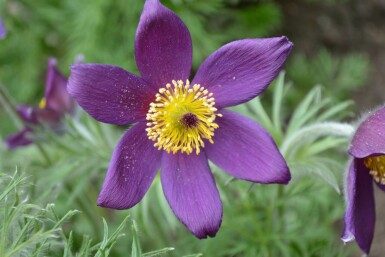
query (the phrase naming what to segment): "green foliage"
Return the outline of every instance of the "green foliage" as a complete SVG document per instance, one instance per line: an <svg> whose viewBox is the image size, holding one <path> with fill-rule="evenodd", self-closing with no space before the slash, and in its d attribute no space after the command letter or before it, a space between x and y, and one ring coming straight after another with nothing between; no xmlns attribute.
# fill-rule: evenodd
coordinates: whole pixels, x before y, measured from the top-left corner
<svg viewBox="0 0 385 257"><path fill-rule="evenodd" d="M78 249L74 249L74 235L73 231L66 232L65 227L69 226L71 221L75 215L82 215L79 211L73 210L66 212L62 217L58 215L54 208L54 204L47 204L44 209L38 205L30 203L31 199L30 190L33 188L29 181L32 177L27 177L16 172L11 176L4 174L0 174L0 184L3 190L0 194L0 236L0 256L8 257L17 256L29 256L34 257L43 256L84 257L89 256L100 257L115 256L110 254L114 246L122 236L126 236L122 233L128 221L128 216L120 223L114 232L110 235L107 223L103 218L103 238L101 242L94 244L92 238L84 233L82 242ZM142 254L141 247L138 237L138 230L135 226L135 222L132 220L132 231L133 243L131 257L152 257L159 256L173 250L173 248L166 248Z"/></svg>
<svg viewBox="0 0 385 257"><path fill-rule="evenodd" d="M270 2L262 2L257 3L252 3L236 8L229 8L225 10L225 13L214 15L220 19L222 23L216 24L223 26L215 29L217 31L226 31L226 41L243 39L244 38L252 38L267 37L273 31L281 26L281 10L277 4Z"/></svg>
<svg viewBox="0 0 385 257"><path fill-rule="evenodd" d="M304 0L304 2L306 2L314 4L318 4L320 3L324 5L327 4L325 5L333 6L339 4L343 4L348 2L351 0Z"/></svg>
<svg viewBox="0 0 385 257"><path fill-rule="evenodd" d="M48 204L45 209L39 206L28 202L28 196L25 191L27 178L16 173L11 177L5 174L0 174L0 183L3 190L0 197L1 206L0 207L0 229L1 233L0 240L0 256L8 257L15 256L40 256L47 251L55 251L59 248L61 228L64 222L68 221L78 211L68 211L61 219L56 215L52 204Z"/></svg>
<svg viewBox="0 0 385 257"><path fill-rule="evenodd" d="M287 68L288 77L293 81L296 86L290 92L287 96L287 98L292 107L297 101L303 97L303 92L307 92L309 90L315 85L319 84L323 86L324 94L334 102L339 102L350 97L351 92L363 86L367 79L368 73L369 62L366 56L359 54L351 54L337 58L333 56L325 49L321 49L316 56L309 60L304 54L298 54L293 56Z"/></svg>

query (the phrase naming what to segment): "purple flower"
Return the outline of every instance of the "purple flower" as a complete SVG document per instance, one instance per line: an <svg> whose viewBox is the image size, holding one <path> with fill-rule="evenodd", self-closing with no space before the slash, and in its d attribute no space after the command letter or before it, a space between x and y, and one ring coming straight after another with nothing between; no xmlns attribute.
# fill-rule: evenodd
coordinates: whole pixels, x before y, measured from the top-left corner
<svg viewBox="0 0 385 257"><path fill-rule="evenodd" d="M192 61L192 44L189 32L179 17L156 0L147 0L138 26L135 44L136 61L141 77L135 75L115 66L95 64L72 65L68 86L69 92L81 106L98 121L120 125L137 123L126 132L115 148L98 201L99 206L116 209L128 209L137 204L144 196L151 184L159 168L161 181L166 198L175 215L197 238L214 237L220 226L222 217L222 205L216 185L208 163L208 159L225 171L236 178L264 184L271 183L287 184L290 179L289 170L273 139L265 129L252 120L229 110L223 108L243 103L261 94L278 74L292 47L286 37L262 39L248 39L232 42L220 48L205 60L190 84L189 79Z"/></svg>
<svg viewBox="0 0 385 257"><path fill-rule="evenodd" d="M385 107L379 109L367 117L359 126L351 142L349 149L349 153L353 158L348 168L346 180L346 200L347 204L345 214L345 228L341 239L345 242L356 240L361 250L367 254L369 253L374 232L375 216L375 209L373 189L373 181L381 190L385 190Z"/></svg>
<svg viewBox="0 0 385 257"><path fill-rule="evenodd" d="M0 40L4 39L7 33L6 29L0 16Z"/></svg>
<svg viewBox="0 0 385 257"><path fill-rule="evenodd" d="M25 127L20 131L8 137L5 141L6 144L9 149L13 149L33 143L33 127L39 126L43 123L47 125L54 130L55 130L60 123L61 119L67 114L73 113L75 105L74 101L67 92L66 88L67 80L56 68L56 60L51 58L48 62L48 70L46 75L45 96L40 102L38 106L22 105L18 105L16 108L20 118L25 122Z"/></svg>

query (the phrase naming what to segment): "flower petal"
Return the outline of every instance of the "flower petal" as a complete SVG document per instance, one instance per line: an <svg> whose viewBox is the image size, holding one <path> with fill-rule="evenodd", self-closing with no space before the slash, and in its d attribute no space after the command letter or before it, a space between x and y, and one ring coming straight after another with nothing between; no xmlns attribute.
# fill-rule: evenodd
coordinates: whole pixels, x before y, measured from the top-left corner
<svg viewBox="0 0 385 257"><path fill-rule="evenodd" d="M0 16L0 40L5 38L5 37L7 33L6 29Z"/></svg>
<svg viewBox="0 0 385 257"><path fill-rule="evenodd" d="M375 154L385 154L385 132L384 134L385 126L385 106L369 114L369 115L359 126L351 142L349 149L349 153L356 158L363 158Z"/></svg>
<svg viewBox="0 0 385 257"><path fill-rule="evenodd" d="M29 123L36 124L38 123L38 119L36 116L36 110L35 112L36 107L35 106L25 105L17 105L16 108L16 110L18 114L23 121Z"/></svg>
<svg viewBox="0 0 385 257"><path fill-rule="evenodd" d="M76 64L71 66L71 75L69 79L68 88L69 93L73 96L80 106L88 112L93 117L97 120L102 122L120 125L125 125L140 120L144 120L150 103L155 96L156 91L147 85L146 82L137 76L128 72L121 68L109 65L93 64Z"/></svg>
<svg viewBox="0 0 385 257"><path fill-rule="evenodd" d="M135 45L135 53L137 65L143 79L150 82L156 89L163 87L174 80L185 80L189 78L192 62L192 45L190 33L187 28L178 16L170 10L162 5L158 0L147 0L144 7L137 30Z"/></svg>
<svg viewBox="0 0 385 257"><path fill-rule="evenodd" d="M362 251L368 254L370 250L371 244L373 238L375 219L375 205L374 200L372 178L369 174L369 170L364 165L362 159L358 159L354 158L350 165L346 179L347 187L346 197L347 205L345 213L345 228L341 239L345 242L347 242L355 239Z"/></svg>
<svg viewBox="0 0 385 257"><path fill-rule="evenodd" d="M45 108L50 109L55 111L62 115L73 112L74 106L74 101L67 91L66 84L67 86L67 79L57 70L56 65L56 60L52 58L48 60L48 68L46 76L45 95L46 107L42 107Z"/></svg>
<svg viewBox="0 0 385 257"><path fill-rule="evenodd" d="M153 146L153 142L147 138L145 129L147 124L141 122L135 125L126 132L116 147L112 156L97 204L103 207L115 209L127 209L132 207L140 201L148 190L160 166L162 152Z"/></svg>
<svg viewBox="0 0 385 257"><path fill-rule="evenodd" d="M227 110L220 110L224 117L215 119L219 127L215 132L214 140L214 145L207 142L205 149L208 157L212 162L225 171L236 178L264 184L271 183L275 183L286 184L290 181L291 177L288 167L271 136L267 131L254 121L237 113Z"/></svg>
<svg viewBox="0 0 385 257"><path fill-rule="evenodd" d="M207 159L204 153L199 155L193 154L188 155L179 153L175 154L169 154L165 152L162 159L161 178L164 193L168 202L174 213L183 224L197 237L201 239L209 236L214 237L220 227L222 218L222 206L219 194L215 184L214 178L210 170Z"/></svg>
<svg viewBox="0 0 385 257"><path fill-rule="evenodd" d="M209 56L200 67L194 79L192 84L199 84L209 90L214 96L217 108L219 108L236 105L250 100L258 95L268 87L268 86L278 74L290 52L293 44L285 37L276 37L278 38L254 39L248 39L235 41L225 45Z"/></svg>
<svg viewBox="0 0 385 257"><path fill-rule="evenodd" d="M37 118L39 122L42 122L54 125L60 122L60 121L63 117L63 114L60 113L50 109L48 109L34 108L33 111L36 114L34 114Z"/></svg>
<svg viewBox="0 0 385 257"><path fill-rule="evenodd" d="M13 150L19 147L28 145L34 142L32 141L31 136L31 131L30 129L25 127L20 131L14 134L13 134L7 138L5 140L6 147L10 150Z"/></svg>
<svg viewBox="0 0 385 257"><path fill-rule="evenodd" d="M62 115L59 113L51 109L47 108L42 109L35 106L23 105L18 105L16 108L17 111L22 120L30 124L37 125L41 122L43 122L53 124L58 123L60 120Z"/></svg>

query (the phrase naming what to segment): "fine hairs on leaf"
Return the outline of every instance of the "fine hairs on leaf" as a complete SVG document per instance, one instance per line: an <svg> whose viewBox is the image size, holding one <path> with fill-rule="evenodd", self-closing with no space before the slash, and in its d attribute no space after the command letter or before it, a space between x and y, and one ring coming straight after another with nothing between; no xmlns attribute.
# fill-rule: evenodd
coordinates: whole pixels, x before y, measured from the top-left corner
<svg viewBox="0 0 385 257"><path fill-rule="evenodd" d="M109 256L109 253L111 249L118 239L119 238L125 235L126 234L122 234L122 230L123 230L129 218L129 216L127 216L122 222L117 229L113 232L111 236L109 236L108 227L106 220L103 217L104 233L103 240L101 243L97 244L90 249L93 250L97 249L97 254L96 252L95 257L104 257Z"/></svg>
<svg viewBox="0 0 385 257"><path fill-rule="evenodd" d="M0 174L0 184L4 186L1 193L0 218L0 229L1 233L0 250L0 256L9 257L17 255L21 255L26 252L32 254L28 256L41 256L40 254L48 249L53 250L57 249L58 242L62 240L60 235L62 231L61 227L63 223L71 219L79 211L70 211L60 219L55 213L52 204L48 204L45 209L37 205L28 203L29 201L27 181L30 179L22 174L15 172L13 176L8 176L4 174Z"/></svg>
<svg viewBox="0 0 385 257"><path fill-rule="evenodd" d="M131 257L158 257L165 256L163 255L174 250L174 248L170 247L163 248L158 250L152 251L146 253L142 253L142 246L141 246L138 233L139 233L138 227L136 222L133 219L131 227L133 241L132 242L132 246Z"/></svg>
<svg viewBox="0 0 385 257"><path fill-rule="evenodd" d="M93 253L95 257L109 256L112 248L120 237L124 235L122 232L129 218L128 215L110 236L107 223L103 218L104 230L104 234L103 241L92 246L92 239L85 235L79 252L75 254L73 252L74 236L74 232L70 231L68 235L63 231L63 224L73 219L74 215L79 215L79 211L75 210L68 211L64 216L59 216L56 211L53 204L48 204L44 209L37 205L28 203L28 191L30 187L27 187L29 178L22 174L16 171L12 176L2 173L0 175L0 185L3 185L1 194L2 204L0 207L0 256L8 257L30 253L26 256L38 257L44 255L49 255L63 251L63 257L83 256L86 257ZM169 251L173 250L173 248L165 248L142 255L141 251L137 256L158 256ZM133 242L135 242L136 249L141 249L137 234L137 230L133 230Z"/></svg>

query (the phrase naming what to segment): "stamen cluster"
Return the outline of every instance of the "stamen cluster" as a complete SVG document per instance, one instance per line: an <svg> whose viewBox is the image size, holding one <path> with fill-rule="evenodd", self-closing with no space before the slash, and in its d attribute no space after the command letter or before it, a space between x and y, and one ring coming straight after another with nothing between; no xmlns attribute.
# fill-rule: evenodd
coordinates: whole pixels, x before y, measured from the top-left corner
<svg viewBox="0 0 385 257"><path fill-rule="evenodd" d="M383 155L379 156L377 156L369 157L365 158L364 163L364 165L370 170L369 174L373 176L374 180L378 183L385 185L385 156Z"/></svg>
<svg viewBox="0 0 385 257"><path fill-rule="evenodd" d="M222 115L217 113L215 106L215 100L212 93L209 93L208 90L198 84L191 86L189 81L184 82L180 80L178 81L172 81L172 85L168 83L165 88L161 88L157 94L155 101L151 103L146 119L148 120L146 131L149 139L157 142L153 145L160 150L162 149L168 152L177 153L178 151L189 154L195 150L196 154L200 154L200 148L205 146L203 139L207 139L210 143L214 143L212 139L214 135L214 130L219 127L215 122L216 117L222 117Z"/></svg>

